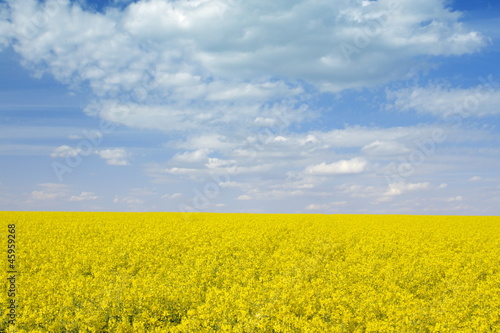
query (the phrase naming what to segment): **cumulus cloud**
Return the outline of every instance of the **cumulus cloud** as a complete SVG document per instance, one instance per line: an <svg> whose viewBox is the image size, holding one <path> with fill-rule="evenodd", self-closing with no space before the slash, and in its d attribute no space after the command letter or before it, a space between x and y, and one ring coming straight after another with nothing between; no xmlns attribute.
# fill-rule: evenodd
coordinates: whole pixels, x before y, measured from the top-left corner
<svg viewBox="0 0 500 333"><path fill-rule="evenodd" d="M406 183L401 181L396 183L390 184L388 189L385 195L390 196L395 196L403 194L405 192L410 191L425 190L431 188L431 184L427 182L417 183Z"/></svg>
<svg viewBox="0 0 500 333"><path fill-rule="evenodd" d="M271 124L268 114L284 105L293 122L303 119L307 99L296 97L305 92L337 91L370 86L405 77L410 69L416 68L415 57L460 55L475 52L486 44L484 36L460 24L460 14L445 6L443 0L405 1L337 1L251 2L224 0L191 1L141 0L100 13L82 9L78 3L68 0L48 1L41 4L34 0L10 0L0 7L0 45L13 44L15 50L23 59L23 64L39 75L49 72L58 80L71 86L89 85L97 100L86 108L87 113L133 127L184 131L202 126L234 129L240 123L262 125Z"/></svg>
<svg viewBox="0 0 500 333"><path fill-rule="evenodd" d="M453 56L476 52L488 43L485 37L460 23L461 13L452 11L443 0L402 1L326 0L267 1L205 0L201 1L181 0L114 0L119 6L98 12L82 8L78 1L62 0L53 1L9 0L0 5L0 49L9 44L35 76L50 75L70 87L89 87L92 101L84 109L86 113L134 128L162 130L169 133L170 141L163 146L174 155L169 161L147 164L146 173L156 181L178 181L183 178L206 184L213 181L240 205L263 199L297 197L329 197L333 188L350 197L369 200L380 195L391 198L405 192L425 189L428 183L395 183L388 189L375 182L356 187L354 179L372 179L369 171L415 147L416 140L432 139L438 130L448 141L478 138L465 130L423 125L387 128L357 126L318 130L300 124L324 113L318 100L322 93L377 86L392 80L403 80L429 66L421 60L439 56ZM470 113L479 116L494 114L498 110L496 92L488 87L461 89L439 85L388 92L392 108L442 115L449 105L460 104L471 93L483 102ZM123 148L99 149L95 153L110 165L128 165L131 154ZM44 152L55 158L71 157L81 153L78 149L64 145ZM141 205L146 202L139 193L115 197L114 203ZM32 193L32 198L60 198L56 190L38 189ZM64 195L72 201L91 200L95 195L91 191L75 196ZM319 208L334 209L336 203L314 204L306 209ZM327 177L341 174L348 187L338 188L337 177ZM75 141L83 137L66 132L64 137ZM165 199L181 198L175 193L164 196Z"/></svg>
<svg viewBox="0 0 500 333"><path fill-rule="evenodd" d="M204 148L206 149L198 149L193 151L189 151L181 153L177 153L172 159L173 161L184 162L192 163L195 162L199 162L207 160L208 156L213 150L212 149L208 149Z"/></svg>
<svg viewBox="0 0 500 333"><path fill-rule="evenodd" d="M235 187L244 188L249 185L271 186L271 184L285 186L287 191L302 190L316 190L333 175L343 174L343 178L356 177L361 173L368 175L373 171L381 175L383 170L397 174L398 170L389 170L388 163L399 165L401 156L395 152L409 152L407 147L418 148L418 143L425 142L435 137L435 133L439 133L443 140L438 142L449 144L457 140L474 140L484 134L484 130L476 131L449 129L445 127L416 125L407 127L378 128L357 126L331 130L327 132L311 131L302 133L282 132L274 132L267 139L260 141L257 136L249 136L239 142L230 136L210 135L192 136L184 141L170 142L165 146L183 150L164 163L153 163L148 165L147 174L156 182L170 182L181 179L213 182L212 176L218 175L219 179L215 182L228 191ZM287 139L276 142L273 138L281 136ZM213 148L207 151L207 142ZM359 156L360 149L364 156ZM193 149L200 145L201 149ZM342 154L335 152L343 150ZM382 194L386 189L380 189Z"/></svg>
<svg viewBox="0 0 500 333"><path fill-rule="evenodd" d="M321 175L346 174L360 173L364 171L367 164L367 160L361 157L357 157L350 160L342 160L328 164L324 162L320 164L309 166L305 169L306 174Z"/></svg>
<svg viewBox="0 0 500 333"><path fill-rule="evenodd" d="M76 156L81 153L81 150L76 148L72 148L72 147L66 145L62 145L54 149L50 156L53 158L72 156L70 157Z"/></svg>
<svg viewBox="0 0 500 333"><path fill-rule="evenodd" d="M275 142L285 142L289 140L285 137L281 136L277 136L272 140Z"/></svg>
<svg viewBox="0 0 500 333"><path fill-rule="evenodd" d="M108 165L123 166L129 165L129 162L126 160L132 155L123 148L114 148L116 149L111 149L97 150L95 153L105 160Z"/></svg>

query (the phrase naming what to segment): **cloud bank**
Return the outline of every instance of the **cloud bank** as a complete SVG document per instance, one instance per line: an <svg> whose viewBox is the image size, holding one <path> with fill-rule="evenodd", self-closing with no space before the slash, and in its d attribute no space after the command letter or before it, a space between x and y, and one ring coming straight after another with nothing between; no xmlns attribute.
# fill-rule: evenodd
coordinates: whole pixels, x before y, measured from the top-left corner
<svg viewBox="0 0 500 333"><path fill-rule="evenodd" d="M41 4L34 0L11 0L0 7L0 45L5 47L9 43L22 58L23 64L39 75L50 72L57 80L74 87L88 84L96 99L85 108L87 112L127 126L175 131L187 131L194 128L210 127L222 130L242 124L257 124L274 112L285 112L292 123L303 119L308 111L308 96L323 91L339 92L346 89L367 87L407 77L408 72L420 70L415 58L459 55L476 52L488 43L486 38L460 23L461 13L450 10L442 0L406 1L300 0L283 2L223 0L178 1L154 0L134 2L123 8L108 7L103 13L86 10L68 0L51 0Z"/></svg>

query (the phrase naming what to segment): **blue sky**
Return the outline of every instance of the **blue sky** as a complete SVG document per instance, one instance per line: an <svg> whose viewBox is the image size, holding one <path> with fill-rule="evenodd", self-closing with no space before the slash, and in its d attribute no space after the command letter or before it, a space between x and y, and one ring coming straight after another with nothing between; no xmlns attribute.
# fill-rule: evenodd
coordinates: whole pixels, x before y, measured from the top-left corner
<svg viewBox="0 0 500 333"><path fill-rule="evenodd" d="M500 6L497 1L386 0L368 1L346 0L243 1L233 0L46 1L14 0L0 2L0 210L182 211L294 213L352 213L496 215L500 214L500 151L499 144L500 88L499 46Z"/></svg>

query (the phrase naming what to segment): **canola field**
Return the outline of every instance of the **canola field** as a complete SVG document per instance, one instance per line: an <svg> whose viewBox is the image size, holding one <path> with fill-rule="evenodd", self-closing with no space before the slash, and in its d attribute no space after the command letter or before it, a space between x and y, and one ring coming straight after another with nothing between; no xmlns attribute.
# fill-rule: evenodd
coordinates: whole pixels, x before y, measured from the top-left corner
<svg viewBox="0 0 500 333"><path fill-rule="evenodd" d="M16 225L16 325L8 325L8 280L4 279L0 332L356 332L500 332L500 217L485 217L374 215L276 215L240 214L0 212L5 267L4 277L8 277L7 247L8 225Z"/></svg>

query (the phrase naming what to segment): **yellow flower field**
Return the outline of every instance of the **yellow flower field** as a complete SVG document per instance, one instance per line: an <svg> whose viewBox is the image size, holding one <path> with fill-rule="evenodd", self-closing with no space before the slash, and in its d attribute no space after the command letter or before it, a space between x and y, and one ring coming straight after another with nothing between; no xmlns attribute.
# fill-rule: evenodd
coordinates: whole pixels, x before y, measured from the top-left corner
<svg viewBox="0 0 500 333"><path fill-rule="evenodd" d="M295 215L140 213L77 213L1 212L4 259L4 277L7 278L7 243L8 225L16 225L17 314L16 325L8 325L8 295L5 287L1 300L4 313L0 326L0 332L342 332L500 332L500 217L444 217L389 215Z"/></svg>

